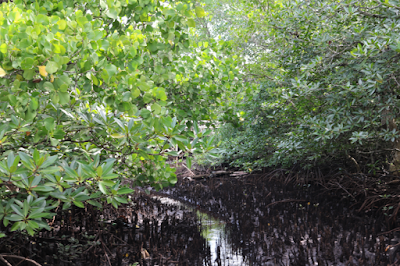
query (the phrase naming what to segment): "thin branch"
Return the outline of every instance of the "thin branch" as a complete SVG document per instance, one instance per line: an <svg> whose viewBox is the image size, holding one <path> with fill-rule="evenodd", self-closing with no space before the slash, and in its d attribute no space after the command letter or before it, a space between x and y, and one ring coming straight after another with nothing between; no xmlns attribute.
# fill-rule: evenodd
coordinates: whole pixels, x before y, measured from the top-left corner
<svg viewBox="0 0 400 266"><path fill-rule="evenodd" d="M10 255L4 254L0 254L0 257L4 257L15 258L23 260L23 261L27 261L37 266L42 266L42 265L31 259L28 259L28 258L16 255Z"/></svg>
<svg viewBox="0 0 400 266"><path fill-rule="evenodd" d="M342 186L341 186L339 182L336 182L337 185L346 192L348 192L346 193L354 199L356 198L351 194L347 191L349 190L347 190Z"/></svg>
<svg viewBox="0 0 400 266"><path fill-rule="evenodd" d="M192 175L196 175L183 163L182 164Z"/></svg>
<svg viewBox="0 0 400 266"><path fill-rule="evenodd" d="M4 262L7 266L13 266L2 256L4 255L0 255L0 260Z"/></svg>
<svg viewBox="0 0 400 266"><path fill-rule="evenodd" d="M360 12L359 13L369 17L379 18L383 19L387 19L388 17L376 14L369 13L364 11L359 10L356 12Z"/></svg>
<svg viewBox="0 0 400 266"><path fill-rule="evenodd" d="M268 207L269 207L279 203L295 202L304 202L308 200L304 200L300 199L299 200L293 199L287 199L279 201L278 201L271 203L265 206Z"/></svg>
<svg viewBox="0 0 400 266"><path fill-rule="evenodd" d="M110 266L112 266L111 262L110 261L109 257L106 250L106 247L102 239L100 237L101 244L102 242L103 249L107 259Z"/></svg>

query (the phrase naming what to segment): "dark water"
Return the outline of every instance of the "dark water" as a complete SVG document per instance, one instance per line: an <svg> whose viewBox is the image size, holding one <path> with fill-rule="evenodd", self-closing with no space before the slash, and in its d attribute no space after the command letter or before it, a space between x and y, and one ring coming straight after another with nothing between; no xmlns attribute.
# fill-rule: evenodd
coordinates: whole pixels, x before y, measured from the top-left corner
<svg viewBox="0 0 400 266"><path fill-rule="evenodd" d="M0 253L16 254L33 259L44 265L111 265L131 266L135 263L144 266L183 265L187 266L220 265L366 265L396 265L399 255L397 247L389 247L400 242L395 220L378 209L367 212L358 212L360 205L355 203L352 198L339 191L326 191L319 187L299 185L285 186L278 182L272 182L260 176L254 175L238 179L230 177L195 181L180 180L176 187L159 192L152 192L148 195L139 190L132 197L132 202L118 209L107 208L101 212L89 204L85 209L74 207L70 210L64 211L60 208L52 226L52 231L44 231L32 238L16 231L7 238L0 239ZM17 264L22 261L14 260L12 264Z"/></svg>
<svg viewBox="0 0 400 266"><path fill-rule="evenodd" d="M340 193L327 192L320 188L302 185L286 186L255 177L239 179L229 178L211 179L203 181L181 181L177 187L163 191L168 195L196 207L202 217L203 224L210 220L208 227L203 227L202 234L206 239L211 251L211 258L204 265L390 265L398 260L397 247L393 248L388 247L399 242L397 232L385 233L397 225L390 218L384 215L382 211L368 212L357 212L357 205L352 206L354 202Z"/></svg>
<svg viewBox="0 0 400 266"><path fill-rule="evenodd" d="M189 206L179 201L166 197L156 197L162 204L169 205L182 206L196 214L200 226L199 227L202 237L207 241L206 248L210 250L210 256L204 259L204 265L212 265L220 263L222 265L247 265L247 263L239 250L235 251L233 249L229 242L230 240L228 236L229 232L226 228L226 222L219 219L211 214Z"/></svg>

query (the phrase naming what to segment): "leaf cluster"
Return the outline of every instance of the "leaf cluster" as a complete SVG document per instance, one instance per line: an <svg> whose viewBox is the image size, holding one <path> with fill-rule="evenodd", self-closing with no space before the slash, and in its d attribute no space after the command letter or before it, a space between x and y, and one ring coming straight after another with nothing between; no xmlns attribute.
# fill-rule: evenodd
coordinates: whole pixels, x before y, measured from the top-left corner
<svg viewBox="0 0 400 266"><path fill-rule="evenodd" d="M190 167L192 153L215 152L210 131L198 129L202 125L211 126L217 118L219 107L225 105L225 98L242 86L234 77L238 72L236 59L224 55L225 42L209 39L200 42L193 40L197 18L207 16L201 4L190 1L131 0L127 1L95 0L85 1L17 0L0 4L0 218L5 226L11 225L11 230L23 230L31 234L43 228L50 229L46 222L56 214L50 211L59 206L66 210L73 205L83 208L87 203L101 208L105 203L117 207L128 202L132 187L150 185L158 189L177 183L175 171L168 161L169 156L186 155Z"/></svg>
<svg viewBox="0 0 400 266"><path fill-rule="evenodd" d="M231 15L238 14L244 19L232 22L235 33L227 33L226 38L235 39L237 52L248 58L243 66L247 80L258 84L258 89L252 92L251 99L245 106L240 106L236 109L245 113L240 128L227 143L227 147L234 145L246 136L259 139L248 147L240 145L238 154L253 159L252 152L258 153L258 157L264 157L264 166L271 166L300 164L304 167L311 167L323 163L327 163L336 158L346 158L350 155L359 158L366 154L373 165L378 159L383 163L388 160L399 135L396 125L400 109L399 88L399 48L398 44L399 28L398 3L394 1L330 1L228 1L232 6L222 5L224 12ZM230 18L222 16L218 20L227 22Z"/></svg>

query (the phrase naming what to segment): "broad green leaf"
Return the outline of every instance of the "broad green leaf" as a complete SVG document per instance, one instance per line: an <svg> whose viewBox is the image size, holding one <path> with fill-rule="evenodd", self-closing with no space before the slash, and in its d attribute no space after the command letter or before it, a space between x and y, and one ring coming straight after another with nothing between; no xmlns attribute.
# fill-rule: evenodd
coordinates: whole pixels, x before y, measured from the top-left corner
<svg viewBox="0 0 400 266"><path fill-rule="evenodd" d="M48 61L45 68L46 72L52 74L56 72L57 72L58 68L59 68L56 62L52 61Z"/></svg>
<svg viewBox="0 0 400 266"><path fill-rule="evenodd" d="M197 17L201 18L205 16L206 16L205 12L203 8L199 6L196 6L195 11L195 12L197 16Z"/></svg>
<svg viewBox="0 0 400 266"><path fill-rule="evenodd" d="M121 203L126 204L129 202L124 198L122 197L115 197L116 200Z"/></svg>
<svg viewBox="0 0 400 266"><path fill-rule="evenodd" d="M25 78L27 80L32 80L36 73L35 72L33 69L27 69L29 70L25 70L23 74L23 78Z"/></svg>
<svg viewBox="0 0 400 266"><path fill-rule="evenodd" d="M102 70L106 72L110 80L117 72L117 68L116 66L112 64L109 64Z"/></svg>
<svg viewBox="0 0 400 266"><path fill-rule="evenodd" d="M73 201L74 205L80 208L84 208L84 204L82 202L78 201Z"/></svg>
<svg viewBox="0 0 400 266"><path fill-rule="evenodd" d="M67 24L68 23L64 20L60 20L57 22L59 30L64 30L66 28Z"/></svg>
<svg viewBox="0 0 400 266"><path fill-rule="evenodd" d="M16 218L12 221L16 221L18 220L14 220L16 219L18 219L22 217L25 217L21 209L14 204L12 204L11 207L18 216L16 217L14 217ZM13 219L9 219L11 220Z"/></svg>
<svg viewBox="0 0 400 266"><path fill-rule="evenodd" d="M106 14L109 18L116 19L118 18L118 12L116 8L112 7L106 12Z"/></svg>
<svg viewBox="0 0 400 266"><path fill-rule="evenodd" d="M33 110L37 110L39 106L39 102L38 99L34 98L31 98L30 104L30 108Z"/></svg>
<svg viewBox="0 0 400 266"><path fill-rule="evenodd" d="M3 42L0 46L0 52L4 54L6 54L8 49L7 50L7 45L4 43Z"/></svg>
<svg viewBox="0 0 400 266"><path fill-rule="evenodd" d="M59 98L59 94L56 92L54 92L50 94L50 97L53 104L58 104L60 99Z"/></svg>
<svg viewBox="0 0 400 266"><path fill-rule="evenodd" d="M187 156L186 159L186 163L188 168L191 169L192 163L192 158L189 156Z"/></svg>
<svg viewBox="0 0 400 266"><path fill-rule="evenodd" d="M156 114L160 114L161 112L161 106L156 103L155 103L153 104L152 104L151 108L154 113Z"/></svg>
<svg viewBox="0 0 400 266"><path fill-rule="evenodd" d="M191 27L195 27L196 25L195 21L192 19L188 19L187 22L188 26Z"/></svg>
<svg viewBox="0 0 400 266"><path fill-rule="evenodd" d="M54 131L53 136L55 139L63 139L66 133L61 129L58 129Z"/></svg>
<svg viewBox="0 0 400 266"><path fill-rule="evenodd" d="M53 187L42 185L44 186L37 186L32 188L33 191L48 192L53 191L54 189ZM46 172L47 168L40 171L43 172L41 173ZM52 171L47 171L50 172Z"/></svg>
<svg viewBox="0 0 400 266"><path fill-rule="evenodd" d="M102 193L106 195L108 194L107 188L106 187L104 183L103 182L99 182L99 188Z"/></svg>
<svg viewBox="0 0 400 266"><path fill-rule="evenodd" d="M66 50L64 46L59 44L53 44L54 48L53 46L53 52L57 54L65 54L66 52Z"/></svg>
<svg viewBox="0 0 400 266"><path fill-rule="evenodd" d="M48 167L40 170L41 173L46 174L52 174L60 171L60 168L57 166L50 166L52 167Z"/></svg>
<svg viewBox="0 0 400 266"><path fill-rule="evenodd" d="M52 156L48 157L40 167L41 168L45 168L53 164L57 161L58 157L59 156L54 155L56 156Z"/></svg>
<svg viewBox="0 0 400 266"><path fill-rule="evenodd" d="M53 131L55 127L55 119L52 117L48 117L44 120L44 124L47 130L49 131Z"/></svg>
<svg viewBox="0 0 400 266"><path fill-rule="evenodd" d="M102 206L99 202L92 200L87 200L86 202L90 204L99 208L103 207Z"/></svg>
<svg viewBox="0 0 400 266"><path fill-rule="evenodd" d="M146 103L150 103L148 102L152 101L153 97L152 97L151 93L145 93L143 97L143 101Z"/></svg>
<svg viewBox="0 0 400 266"><path fill-rule="evenodd" d="M70 94L67 92L58 92L59 99L59 103L62 105L68 104L70 100Z"/></svg>
<svg viewBox="0 0 400 266"><path fill-rule="evenodd" d="M10 95L8 96L10 105L15 106L17 103L17 99L14 95Z"/></svg>
<svg viewBox="0 0 400 266"><path fill-rule="evenodd" d="M133 189L127 188L120 188L117 192L118 195L127 194L133 193L134 191Z"/></svg>
<svg viewBox="0 0 400 266"><path fill-rule="evenodd" d="M54 91L54 85L52 83L48 82L44 82L43 87L45 90Z"/></svg>
<svg viewBox="0 0 400 266"><path fill-rule="evenodd" d="M103 175L102 178L102 180L109 180L114 179L119 177L119 175L117 174L106 174L108 175Z"/></svg>
<svg viewBox="0 0 400 266"><path fill-rule="evenodd" d="M142 91L146 92L150 90L150 85L146 82L139 82L138 85L141 91Z"/></svg>
<svg viewBox="0 0 400 266"><path fill-rule="evenodd" d="M133 99L137 98L140 94L140 90L137 88L136 88L132 90L131 95Z"/></svg>

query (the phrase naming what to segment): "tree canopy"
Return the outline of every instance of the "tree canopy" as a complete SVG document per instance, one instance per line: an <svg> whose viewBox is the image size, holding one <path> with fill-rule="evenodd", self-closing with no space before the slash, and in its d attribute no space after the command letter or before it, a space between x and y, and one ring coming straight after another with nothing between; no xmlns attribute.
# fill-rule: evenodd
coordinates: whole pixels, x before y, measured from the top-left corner
<svg viewBox="0 0 400 266"><path fill-rule="evenodd" d="M224 1L208 11L216 17L208 22L209 27L214 23L230 29L228 35L215 31L236 44L236 51L247 59L244 68L246 80L258 83L258 89L254 91L252 101L247 102L247 106L238 108L244 114L241 126L237 129L226 127L222 137L230 140L226 142L226 157L230 160L237 160L238 164L254 167L267 166L288 166L297 164L307 168L341 159L359 171L372 172L391 163L390 170L395 172L398 167L398 142L399 132L396 125L400 106L399 95L399 16L400 7L398 1L354 1L350 0L340 1L327 0L319 1ZM363 162L364 169L360 169L359 161Z"/></svg>
<svg viewBox="0 0 400 266"><path fill-rule="evenodd" d="M26 230L30 235L40 229L49 227L45 220L53 217L52 209L59 206L66 210L74 205L82 208L87 203L101 208L105 204L111 204L115 207L128 201L126 195L132 192L132 186L151 185L157 189L176 183L175 169L167 162L168 156L187 155L187 165L191 164L190 154L207 151L212 157L214 149L209 130L199 130L201 124L212 125L220 106L225 104L224 98L236 93L241 85L235 77L238 72L236 58L222 53L229 44L210 38L198 43L193 40L197 20L205 16L204 4L188 1L131 0L127 1L93 0L87 1L15 0L0 4L0 15L0 218L5 226L12 225L11 230Z"/></svg>

